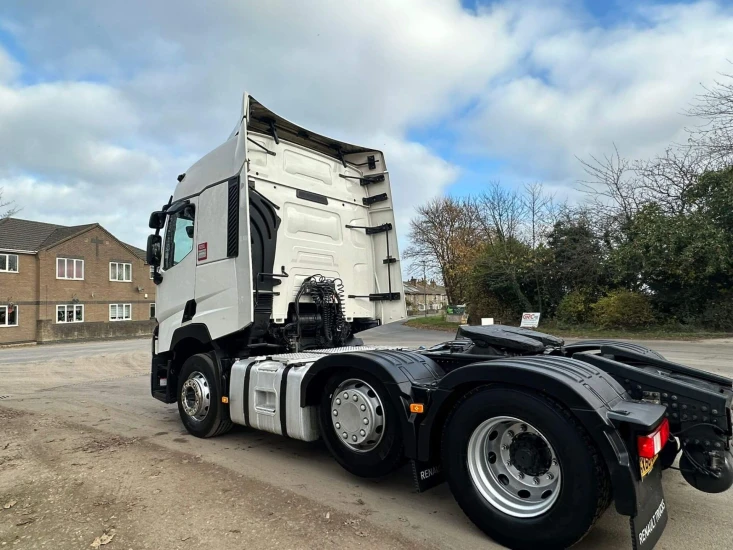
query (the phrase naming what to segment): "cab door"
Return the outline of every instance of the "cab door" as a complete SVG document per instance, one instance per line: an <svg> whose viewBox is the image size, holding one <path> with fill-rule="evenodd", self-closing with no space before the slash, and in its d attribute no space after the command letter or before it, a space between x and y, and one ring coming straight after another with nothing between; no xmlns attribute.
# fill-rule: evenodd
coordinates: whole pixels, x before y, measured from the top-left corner
<svg viewBox="0 0 733 550"><path fill-rule="evenodd" d="M195 274L196 260L194 250L196 239L196 220L197 198L193 197L179 203L174 203L168 211L163 250L162 264L160 270L164 280L157 287L156 316L159 322L158 353L169 350L173 333L179 327L191 321L195 311Z"/></svg>

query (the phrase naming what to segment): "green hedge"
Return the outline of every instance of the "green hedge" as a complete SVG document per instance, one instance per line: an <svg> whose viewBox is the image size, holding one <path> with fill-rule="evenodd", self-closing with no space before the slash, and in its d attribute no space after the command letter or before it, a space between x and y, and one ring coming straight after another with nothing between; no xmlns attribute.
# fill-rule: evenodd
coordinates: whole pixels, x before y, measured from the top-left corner
<svg viewBox="0 0 733 550"><path fill-rule="evenodd" d="M605 328L638 328L648 326L654 323L655 319L650 302L646 295L632 291L621 290L610 293L591 306L593 321L599 326Z"/></svg>

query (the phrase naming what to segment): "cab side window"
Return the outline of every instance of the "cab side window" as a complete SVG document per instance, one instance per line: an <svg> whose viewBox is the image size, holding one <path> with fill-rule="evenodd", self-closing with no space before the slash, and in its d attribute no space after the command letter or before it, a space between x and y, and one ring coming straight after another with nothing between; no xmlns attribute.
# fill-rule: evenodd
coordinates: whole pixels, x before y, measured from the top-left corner
<svg viewBox="0 0 733 550"><path fill-rule="evenodd" d="M164 255L164 270L169 269L181 262L193 249L195 208L191 205L188 205L180 211L169 216L168 225L166 232L165 248Z"/></svg>

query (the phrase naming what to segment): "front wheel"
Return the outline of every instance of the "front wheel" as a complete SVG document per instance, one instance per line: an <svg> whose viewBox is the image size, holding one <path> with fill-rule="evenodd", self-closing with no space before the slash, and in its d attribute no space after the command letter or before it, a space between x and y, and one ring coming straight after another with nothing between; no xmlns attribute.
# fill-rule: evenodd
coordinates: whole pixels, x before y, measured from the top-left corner
<svg viewBox="0 0 733 550"><path fill-rule="evenodd" d="M184 363L178 378L178 407L180 416L185 427L194 436L204 438L220 435L231 429L232 425L227 405L222 403L219 386L215 378L217 373L212 358L206 354L197 354L188 358Z"/></svg>
<svg viewBox="0 0 733 550"><path fill-rule="evenodd" d="M403 450L398 415L383 385L379 380L367 373L358 370L344 369L330 378L327 382L322 395L319 414L321 434L332 456L348 471L360 477L371 478L387 475L399 466L403 457Z"/></svg>
<svg viewBox="0 0 733 550"><path fill-rule="evenodd" d="M553 401L532 392L509 388L483 387L471 391L457 402L444 427L442 451L442 462L453 495L468 517L481 529L499 543L514 549L565 548L579 541L610 504L610 485L606 469L597 449L584 429L570 413Z"/></svg>

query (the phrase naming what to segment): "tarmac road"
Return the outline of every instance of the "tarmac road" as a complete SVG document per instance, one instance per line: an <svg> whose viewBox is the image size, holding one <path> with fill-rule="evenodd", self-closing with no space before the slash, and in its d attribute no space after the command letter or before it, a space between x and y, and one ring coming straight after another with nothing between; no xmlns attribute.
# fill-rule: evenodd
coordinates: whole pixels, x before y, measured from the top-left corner
<svg viewBox="0 0 733 550"><path fill-rule="evenodd" d="M200 441L183 431L176 407L163 405L149 396L149 343L148 339L0 349L0 417L15 410L30 413L28 419L0 420L0 500L30 488L36 462L48 470L55 463L50 448L64 440L53 474L64 478L77 462L63 462L63 457L89 448L89 442L71 444L75 437L113 437L118 454L100 451L84 455L90 475L127 466L120 481L99 478L120 503L117 512L96 518L102 507L90 507L86 513L101 525L116 521L118 547L129 548L182 548L188 545L162 518L155 539L147 537L145 520L133 516L137 505L155 514L156 503L145 499L166 495L171 502L191 497L218 482L235 491L247 486L249 494L274 495L271 511L241 509L237 521L253 521L251 533L231 531L231 537L248 537L236 547L275 547L279 536L281 547L335 548L343 535L345 545L404 548L499 548L468 522L444 484L422 495L414 492L407 468L379 482L354 478L337 466L320 444L307 444L253 431L237 430L218 438ZM733 491L720 495L706 495L688 486L677 472L667 471L663 480L671 518L658 549L733 549ZM670 360L733 376L733 342L714 340L702 342L649 342ZM610 509L577 548L606 550L631 548L628 521ZM428 346L450 338L450 334L412 329L398 324L381 327L362 334L366 344ZM204 533L220 545L241 540L218 538L210 518L229 518L233 510L228 501L204 501L185 516L187 529ZM0 541L15 541L18 548L39 547L47 530L63 528L41 522L5 527L0 514ZM341 518L338 525L350 528L342 534L309 518L307 531L294 531L289 510L294 506ZM148 463L155 455L181 463L155 475L155 486L149 471L138 471L129 465ZM10 475L3 474L3 443L7 439L18 448L16 454L8 455L4 465L20 464ZM21 422L34 426L32 434L40 443L26 442L21 428L7 428ZM38 498L49 498L49 517L65 517L57 500L30 492ZM191 487L181 480L159 481L178 473L178 468L190 468ZM55 548L89 547L91 539L70 547L57 543ZM268 514L281 521L267 523Z"/></svg>

